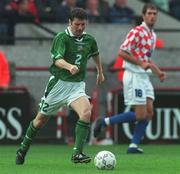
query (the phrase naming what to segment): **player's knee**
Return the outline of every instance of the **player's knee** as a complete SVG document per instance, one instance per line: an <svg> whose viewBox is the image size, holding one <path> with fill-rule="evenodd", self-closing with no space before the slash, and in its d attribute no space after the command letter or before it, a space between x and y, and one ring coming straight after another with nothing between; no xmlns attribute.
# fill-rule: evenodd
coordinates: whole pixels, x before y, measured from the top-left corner
<svg viewBox="0 0 180 174"><path fill-rule="evenodd" d="M137 114L136 119L138 121L146 120L148 118L144 115L140 115L138 116Z"/></svg>
<svg viewBox="0 0 180 174"><path fill-rule="evenodd" d="M152 118L154 113L152 113L154 112L150 110L148 111L147 111L143 113L136 114L136 119L137 121L146 120L151 120Z"/></svg>
<svg viewBox="0 0 180 174"><path fill-rule="evenodd" d="M85 109L82 113L82 117L81 115L82 119L82 120L87 121L89 122L91 117L91 109L89 108L90 109Z"/></svg>

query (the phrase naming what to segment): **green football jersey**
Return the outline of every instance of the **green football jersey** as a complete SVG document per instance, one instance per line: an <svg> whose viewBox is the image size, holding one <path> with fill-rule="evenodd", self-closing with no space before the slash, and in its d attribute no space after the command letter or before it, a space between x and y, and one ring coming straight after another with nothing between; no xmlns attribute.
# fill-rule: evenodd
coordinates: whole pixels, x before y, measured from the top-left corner
<svg viewBox="0 0 180 174"><path fill-rule="evenodd" d="M52 64L49 69L51 74L55 76L55 77L64 81L77 82L83 81L85 77L86 71L87 62L90 57L94 56L99 54L98 47L95 39L90 35L84 32L83 33L81 37L79 38L74 37L69 28L69 26L64 32L58 33L53 42L51 50L51 56L53 60L53 62L58 59L63 59L69 63L74 65L78 65L79 71L77 74L73 75L67 70L62 68L58 68L55 64Z"/></svg>

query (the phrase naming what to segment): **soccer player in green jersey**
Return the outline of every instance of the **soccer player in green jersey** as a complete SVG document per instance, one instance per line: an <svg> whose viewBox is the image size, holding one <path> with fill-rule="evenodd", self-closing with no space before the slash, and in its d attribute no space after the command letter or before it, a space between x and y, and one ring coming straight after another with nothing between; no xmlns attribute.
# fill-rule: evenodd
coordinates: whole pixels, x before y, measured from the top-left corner
<svg viewBox="0 0 180 174"><path fill-rule="evenodd" d="M23 140L19 148L16 153L16 164L20 165L24 163L25 157L32 141L38 131L49 119L51 115L55 115L61 106L66 105L70 107L78 114L79 118L78 122L76 124L75 134L76 134L75 142L71 159L75 163L87 163L91 161L91 158L83 153L83 148L87 138L90 126L91 106L87 96L85 92L85 84L83 81L85 77L87 63L88 59L92 57L96 65L97 71L97 76L96 83L101 84L104 80L103 70L102 67L97 44L95 38L85 32L84 32L87 22L87 14L84 9L78 8L74 8L71 12L69 20L69 25L65 31L58 33L54 39L51 50L52 64L50 67L50 73L52 74L46 87L44 95L41 99L39 106L39 111L35 118L31 121Z"/></svg>

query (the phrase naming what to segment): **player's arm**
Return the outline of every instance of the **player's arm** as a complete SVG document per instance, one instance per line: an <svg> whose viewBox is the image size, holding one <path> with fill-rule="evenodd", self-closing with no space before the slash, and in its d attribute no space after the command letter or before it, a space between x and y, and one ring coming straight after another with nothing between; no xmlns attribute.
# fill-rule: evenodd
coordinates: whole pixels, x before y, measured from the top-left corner
<svg viewBox="0 0 180 174"><path fill-rule="evenodd" d="M54 60L56 61L54 62L57 67L62 68L67 70L73 75L77 73L78 71L79 73L79 70L77 66L75 65L73 65L69 63L63 59L56 59L58 60Z"/></svg>
<svg viewBox="0 0 180 174"><path fill-rule="evenodd" d="M149 68L149 63L141 61L140 60L135 58L134 56L123 50L120 50L118 54L118 55L124 59L125 60L135 65L141 66L142 68L146 70L147 69Z"/></svg>
<svg viewBox="0 0 180 174"><path fill-rule="evenodd" d="M166 77L166 73L165 72L160 70L158 66L152 63L150 63L150 69L151 69L153 73L155 73L162 83L164 81Z"/></svg>
<svg viewBox="0 0 180 174"><path fill-rule="evenodd" d="M79 70L77 66L69 63L64 59L65 52L67 48L66 47L66 40L63 36L62 33L58 33L60 34L57 34L53 41L53 42L51 50L51 56L55 65L59 68L62 68L67 70L72 74L76 74Z"/></svg>
<svg viewBox="0 0 180 174"><path fill-rule="evenodd" d="M97 73L97 77L96 84L100 84L104 81L104 77L102 65L100 56L98 55L94 56L93 55L93 59L96 65Z"/></svg>

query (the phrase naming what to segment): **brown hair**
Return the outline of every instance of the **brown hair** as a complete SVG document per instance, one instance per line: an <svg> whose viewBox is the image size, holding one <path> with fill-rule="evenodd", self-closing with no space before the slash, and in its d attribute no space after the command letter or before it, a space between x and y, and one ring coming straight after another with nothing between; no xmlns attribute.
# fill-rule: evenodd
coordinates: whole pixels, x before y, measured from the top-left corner
<svg viewBox="0 0 180 174"><path fill-rule="evenodd" d="M155 7L157 6L151 3L146 3L143 8L142 10L142 14L145 14L147 11L147 9L153 9L157 11L158 11L157 7Z"/></svg>
<svg viewBox="0 0 180 174"><path fill-rule="evenodd" d="M69 19L72 21L75 19L73 18L77 18L81 20L87 20L88 18L88 16L86 12L83 8L73 8L70 14Z"/></svg>

